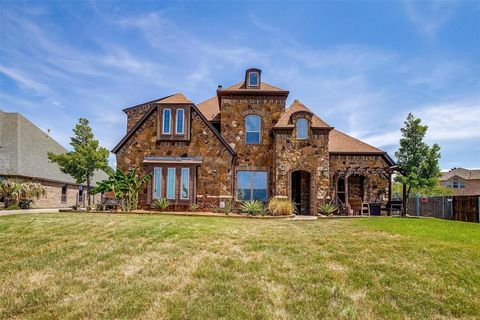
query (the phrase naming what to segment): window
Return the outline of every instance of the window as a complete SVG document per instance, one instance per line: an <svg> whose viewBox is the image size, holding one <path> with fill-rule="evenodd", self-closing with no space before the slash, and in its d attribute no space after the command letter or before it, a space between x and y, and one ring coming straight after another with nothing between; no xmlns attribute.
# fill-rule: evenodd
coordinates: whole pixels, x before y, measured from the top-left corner
<svg viewBox="0 0 480 320"><path fill-rule="evenodd" d="M181 199L189 199L189 175L190 171L189 168L182 168L181 171Z"/></svg>
<svg viewBox="0 0 480 320"><path fill-rule="evenodd" d="M259 200L265 202L267 201L267 172L263 171L237 171L237 200Z"/></svg>
<svg viewBox="0 0 480 320"><path fill-rule="evenodd" d="M246 124L246 144L259 144L260 142L260 136L261 120L259 116L255 115L248 115L245 120Z"/></svg>
<svg viewBox="0 0 480 320"><path fill-rule="evenodd" d="M170 131L171 123L171 110L169 109L164 109L163 112L163 124L162 133L165 134L170 134L171 130Z"/></svg>
<svg viewBox="0 0 480 320"><path fill-rule="evenodd" d="M453 188L457 189L459 188L463 188L461 189L465 188L465 182L463 181L459 181L458 179L454 179L453 182Z"/></svg>
<svg viewBox="0 0 480 320"><path fill-rule="evenodd" d="M174 168L168 168L167 171L167 199L175 199L175 177L176 169Z"/></svg>
<svg viewBox="0 0 480 320"><path fill-rule="evenodd" d="M308 138L308 134L309 124L308 120L304 118L298 118L296 122L297 135L297 139L306 139Z"/></svg>
<svg viewBox="0 0 480 320"><path fill-rule="evenodd" d="M66 203L67 201L67 185L62 185L61 192L61 203Z"/></svg>
<svg viewBox="0 0 480 320"><path fill-rule="evenodd" d="M248 76L248 85L251 86L259 86L259 74L256 72L250 72Z"/></svg>
<svg viewBox="0 0 480 320"><path fill-rule="evenodd" d="M176 114L176 133L179 134L183 134L184 132L184 109L177 109Z"/></svg>
<svg viewBox="0 0 480 320"><path fill-rule="evenodd" d="M153 199L160 199L161 197L161 188L162 172L162 168L157 167L155 168L154 169L153 189Z"/></svg>

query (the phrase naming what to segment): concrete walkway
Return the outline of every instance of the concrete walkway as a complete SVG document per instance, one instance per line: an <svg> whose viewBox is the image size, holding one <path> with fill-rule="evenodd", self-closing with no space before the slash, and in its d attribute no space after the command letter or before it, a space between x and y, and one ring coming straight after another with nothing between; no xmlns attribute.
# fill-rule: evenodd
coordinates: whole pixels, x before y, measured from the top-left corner
<svg viewBox="0 0 480 320"><path fill-rule="evenodd" d="M14 215L21 214L43 213L58 213L59 211L59 209L29 209L27 210L0 210L0 216Z"/></svg>

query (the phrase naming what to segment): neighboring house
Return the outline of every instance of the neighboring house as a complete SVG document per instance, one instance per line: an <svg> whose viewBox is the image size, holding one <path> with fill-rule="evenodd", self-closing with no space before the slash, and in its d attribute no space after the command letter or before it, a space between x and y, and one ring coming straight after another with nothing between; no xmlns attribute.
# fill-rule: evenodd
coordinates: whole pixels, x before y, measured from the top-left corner
<svg viewBox="0 0 480 320"><path fill-rule="evenodd" d="M47 153L52 152L58 154L67 152L67 150L31 122L18 113L4 112L0 110L0 179L13 179L19 181L29 181L41 183L46 188L46 197L34 200L33 208L49 208L70 207L76 205L84 205L86 201L86 185L76 183L74 179L69 175L62 173L57 164L49 162ZM92 185L108 177L102 170L95 174Z"/></svg>
<svg viewBox="0 0 480 320"><path fill-rule="evenodd" d="M348 207L351 203L366 202L387 203L391 193L391 175L394 163L386 152L365 143L335 129L320 118L297 99L289 107L285 107L289 92L261 81L261 69L247 69L244 80L228 88L218 87L216 96L196 105L180 93L130 107L123 110L127 115L127 133L112 151L116 154L118 168L125 170L136 168L151 174L153 178L143 189L140 196L140 206L148 207L154 199L169 198L176 209L183 210L191 203L197 203L203 208L218 206L229 200L237 201L253 199L264 201L276 196L290 198L297 204L297 208L301 214L317 214L319 204L332 201Z"/></svg>
<svg viewBox="0 0 480 320"><path fill-rule="evenodd" d="M472 170L461 168L454 168L447 172L442 172L440 180L440 185L453 189L456 195L480 195L480 169L476 169Z"/></svg>

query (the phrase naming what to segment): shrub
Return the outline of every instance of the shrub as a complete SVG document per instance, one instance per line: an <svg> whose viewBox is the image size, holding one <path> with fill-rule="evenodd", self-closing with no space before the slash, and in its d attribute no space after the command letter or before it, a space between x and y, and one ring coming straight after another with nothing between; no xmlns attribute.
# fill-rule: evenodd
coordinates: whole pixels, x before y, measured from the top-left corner
<svg viewBox="0 0 480 320"><path fill-rule="evenodd" d="M326 204L321 204L319 207L320 212L325 215L329 216L336 212L338 209L339 208L335 205L331 203L324 203Z"/></svg>
<svg viewBox="0 0 480 320"><path fill-rule="evenodd" d="M247 214L252 215L257 215L261 214L265 212L265 209L263 203L257 200L251 200L247 201L244 201L240 206L240 211Z"/></svg>
<svg viewBox="0 0 480 320"><path fill-rule="evenodd" d="M291 215L295 213L295 205L291 200L284 198L271 198L268 205L268 210L272 216L278 216Z"/></svg>
<svg viewBox="0 0 480 320"><path fill-rule="evenodd" d="M170 203L168 199L163 198L161 199L157 199L153 201L152 206L153 208L158 210L163 211L170 205Z"/></svg>
<svg viewBox="0 0 480 320"><path fill-rule="evenodd" d="M33 202L33 200L27 199L24 199L20 200L20 201L18 205L21 209L30 209L31 205Z"/></svg>
<svg viewBox="0 0 480 320"><path fill-rule="evenodd" d="M195 203L191 203L193 204L190 204L189 209L189 211L197 211L199 207L199 205Z"/></svg>
<svg viewBox="0 0 480 320"><path fill-rule="evenodd" d="M15 205L11 205L6 208L6 210L20 210L20 207L18 205L14 204Z"/></svg>

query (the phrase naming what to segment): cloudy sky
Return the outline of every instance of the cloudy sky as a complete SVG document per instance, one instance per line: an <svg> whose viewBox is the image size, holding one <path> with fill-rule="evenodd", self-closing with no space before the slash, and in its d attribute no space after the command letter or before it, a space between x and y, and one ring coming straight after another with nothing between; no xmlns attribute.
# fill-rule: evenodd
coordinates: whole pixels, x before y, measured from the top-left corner
<svg viewBox="0 0 480 320"><path fill-rule="evenodd" d="M255 66L263 69L262 80L290 91L289 100L299 99L336 128L364 140L393 154L398 147L399 131L407 114L411 112L429 126L427 141L439 143L442 149L441 169L461 166L471 168L480 168L480 2L358 2L211 2L152 3L144 2L60 2L2 2L0 6L0 108L5 111L20 112L44 130L50 129L54 138L67 147L72 128L80 117L88 117L101 144L111 149L125 133L126 118L120 109L180 91L197 103L213 96L218 84L227 86L242 80L246 68Z"/></svg>

